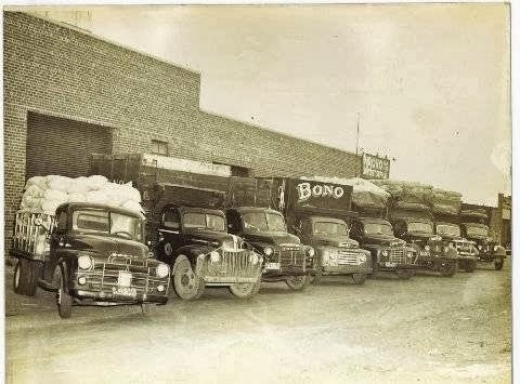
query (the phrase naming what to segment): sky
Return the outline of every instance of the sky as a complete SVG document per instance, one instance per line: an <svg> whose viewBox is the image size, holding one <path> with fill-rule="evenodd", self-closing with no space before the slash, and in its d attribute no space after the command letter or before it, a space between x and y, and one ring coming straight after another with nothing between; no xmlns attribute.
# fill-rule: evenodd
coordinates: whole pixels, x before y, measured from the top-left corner
<svg viewBox="0 0 520 384"><path fill-rule="evenodd" d="M511 154L509 6L500 3L482 4L297 5L229 6L100 6L80 9L89 12L88 24L93 34L201 73L200 109L351 152L356 150L356 128L359 120L359 148L369 153L392 157L390 178L425 183L463 193L465 201L495 205L498 192L510 193L510 158ZM63 18L63 9L49 9L48 17Z"/></svg>

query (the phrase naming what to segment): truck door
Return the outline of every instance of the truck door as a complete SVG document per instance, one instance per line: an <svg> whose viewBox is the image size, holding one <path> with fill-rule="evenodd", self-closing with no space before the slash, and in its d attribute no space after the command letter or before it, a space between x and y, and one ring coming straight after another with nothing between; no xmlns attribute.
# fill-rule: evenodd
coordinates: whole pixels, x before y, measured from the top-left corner
<svg viewBox="0 0 520 384"><path fill-rule="evenodd" d="M168 207L163 210L161 214L159 229L158 228L159 237L164 239L160 242L159 257L162 261L171 264L176 253L175 251L184 245L184 240L180 223L180 214L177 208L173 207Z"/></svg>
<svg viewBox="0 0 520 384"><path fill-rule="evenodd" d="M55 228L49 228L50 234L50 243L49 262L45 263L44 264L43 278L48 282L51 282L54 270L60 259L63 255L61 254L64 247L63 245L67 242L66 236L67 232L67 225L68 215L66 211L57 211L55 219Z"/></svg>

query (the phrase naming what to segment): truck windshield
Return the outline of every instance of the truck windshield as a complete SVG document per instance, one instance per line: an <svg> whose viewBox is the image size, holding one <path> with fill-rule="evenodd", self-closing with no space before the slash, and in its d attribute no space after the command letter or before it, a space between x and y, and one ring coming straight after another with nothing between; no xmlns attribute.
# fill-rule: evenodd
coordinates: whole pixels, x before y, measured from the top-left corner
<svg viewBox="0 0 520 384"><path fill-rule="evenodd" d="M185 228L191 228L208 229L214 231L225 231L225 225L224 218L219 215L200 212L188 212L183 215L183 224Z"/></svg>
<svg viewBox="0 0 520 384"><path fill-rule="evenodd" d="M286 228L284 219L282 215L276 213L268 212L248 212L243 214L242 219L243 217L244 225L245 229L250 229L258 231L267 231L286 232Z"/></svg>
<svg viewBox="0 0 520 384"><path fill-rule="evenodd" d="M314 235L333 236L348 236L348 229L346 225L341 223L331 222L315 222L313 231Z"/></svg>
<svg viewBox="0 0 520 384"><path fill-rule="evenodd" d="M390 225L377 223L365 223L364 226L364 230L367 235L387 235L391 236L393 235L392 228Z"/></svg>
<svg viewBox="0 0 520 384"><path fill-rule="evenodd" d="M489 236L489 229L486 225L486 227L477 226L473 225L466 225L466 230L468 237L471 237L475 236L480 237Z"/></svg>
<svg viewBox="0 0 520 384"><path fill-rule="evenodd" d="M408 231L411 232L421 232L430 234L433 233L433 229L431 224L430 223L416 222L412 222L408 224Z"/></svg>
<svg viewBox="0 0 520 384"><path fill-rule="evenodd" d="M456 225L443 224L439 225L436 225L436 234L440 236L457 237L461 236L460 235L460 228Z"/></svg>
<svg viewBox="0 0 520 384"><path fill-rule="evenodd" d="M133 240L142 241L142 223L140 219L133 216L109 211L87 210L79 210L73 212L72 229L80 232L115 236Z"/></svg>

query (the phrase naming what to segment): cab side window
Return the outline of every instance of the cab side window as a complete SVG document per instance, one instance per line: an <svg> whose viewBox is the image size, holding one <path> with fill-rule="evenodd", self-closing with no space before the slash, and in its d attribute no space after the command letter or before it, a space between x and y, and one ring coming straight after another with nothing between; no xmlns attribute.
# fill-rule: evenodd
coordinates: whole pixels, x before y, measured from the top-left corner
<svg viewBox="0 0 520 384"><path fill-rule="evenodd" d="M171 209L164 212L162 218L163 225L168 228L175 229L179 229L180 227L180 223L178 211Z"/></svg>
<svg viewBox="0 0 520 384"><path fill-rule="evenodd" d="M67 228L67 213L63 211L59 213L55 220L56 230L57 233L65 233Z"/></svg>

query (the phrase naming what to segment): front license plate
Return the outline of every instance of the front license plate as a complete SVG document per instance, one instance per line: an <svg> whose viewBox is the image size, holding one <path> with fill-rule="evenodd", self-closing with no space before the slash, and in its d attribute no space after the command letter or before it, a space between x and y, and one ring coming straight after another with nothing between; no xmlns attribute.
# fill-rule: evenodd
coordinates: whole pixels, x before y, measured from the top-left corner
<svg viewBox="0 0 520 384"><path fill-rule="evenodd" d="M118 282L118 286L121 287L130 287L131 283L132 274L130 272L124 271L119 271Z"/></svg>
<svg viewBox="0 0 520 384"><path fill-rule="evenodd" d="M398 264L391 262L386 262L385 265L387 267L394 267Z"/></svg>
<svg viewBox="0 0 520 384"><path fill-rule="evenodd" d="M276 270L280 269L280 263L275 263L269 262L271 263L266 263L266 264L265 268L268 269L272 270Z"/></svg>
<svg viewBox="0 0 520 384"><path fill-rule="evenodd" d="M122 295L135 297L137 294L137 292L135 288L123 287L116 288L114 286L112 290L114 294L117 294Z"/></svg>

